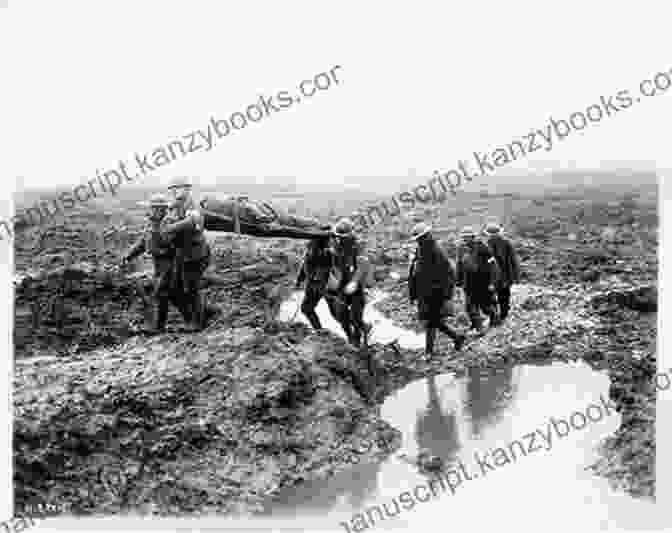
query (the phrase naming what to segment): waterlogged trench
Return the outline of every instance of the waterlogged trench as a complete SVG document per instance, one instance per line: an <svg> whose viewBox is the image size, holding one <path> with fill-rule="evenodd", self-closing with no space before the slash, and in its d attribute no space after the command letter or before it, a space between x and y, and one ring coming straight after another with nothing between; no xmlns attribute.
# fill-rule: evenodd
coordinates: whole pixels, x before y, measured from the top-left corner
<svg viewBox="0 0 672 533"><path fill-rule="evenodd" d="M452 524L489 524L495 527L569 527L642 530L655 517L654 504L631 498L608 487L607 482L585 469L596 460L595 446L619 427L620 416L605 406L609 385L607 374L595 372L584 364L520 365L489 370L469 369L464 375L446 374L416 380L386 399L379 415L403 434L402 447L380 464L359 464L329 479L286 490L270 504L267 514L278 527L305 527L352 528L355 514L364 513L353 531L374 527L365 510L385 504L394 517L386 517L381 523L375 511L376 529ZM425 489L419 489L412 505L396 507L401 493L426 484L428 480L411 461L423 449L466 473L453 496L450 491L421 503L427 496ZM386 343L396 339L403 349L422 350L424 336L399 328L369 305L365 316L374 326L371 342ZM280 319L307 322L297 309L303 294L296 292L281 306ZM324 326L340 336L344 336L322 300L317 310ZM386 296L378 292L373 301Z"/></svg>

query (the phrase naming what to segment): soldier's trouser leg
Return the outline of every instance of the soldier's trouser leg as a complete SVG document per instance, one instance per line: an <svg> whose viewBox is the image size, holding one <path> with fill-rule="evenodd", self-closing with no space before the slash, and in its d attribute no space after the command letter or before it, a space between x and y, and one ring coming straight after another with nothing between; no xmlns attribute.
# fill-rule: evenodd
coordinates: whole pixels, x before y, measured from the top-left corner
<svg viewBox="0 0 672 533"><path fill-rule="evenodd" d="M331 314L339 322L345 333L349 341L352 336L352 329L347 306L344 300L339 296L328 293L325 297Z"/></svg>
<svg viewBox="0 0 672 533"><path fill-rule="evenodd" d="M426 303L426 311L428 319L427 324L429 329L437 329L447 335L455 342L460 342L463 337L455 330L444 322L442 315L442 311L445 297L442 293L436 293L438 294Z"/></svg>
<svg viewBox="0 0 672 533"><path fill-rule="evenodd" d="M185 295L184 289L181 283L179 285L173 288L170 293L170 301L178 310L186 323L190 323L192 319L190 310L190 306Z"/></svg>
<svg viewBox="0 0 672 533"><path fill-rule="evenodd" d="M312 327L316 330L321 330L322 326L318 316L315 310L322 296L322 291L320 286L316 286L309 282L306 287L303 300L301 306L301 310L311 324Z"/></svg>
<svg viewBox="0 0 672 533"><path fill-rule="evenodd" d="M490 291L484 291L481 297L481 301L480 306L483 310L485 314L489 317L491 326L495 326L499 324L498 307L496 298L496 294Z"/></svg>
<svg viewBox="0 0 672 533"><path fill-rule="evenodd" d="M478 296L472 291L465 291L465 297L466 301L465 303L466 311L470 319L472 329L479 329L482 325L482 319L480 315L480 311L478 303Z"/></svg>
<svg viewBox="0 0 672 533"><path fill-rule="evenodd" d="M355 346L359 345L363 337L368 333L369 327L365 322L363 316L366 302L364 291L360 288L353 294L347 297L346 302L348 304L348 308L350 320L353 330L352 341Z"/></svg>
<svg viewBox="0 0 672 533"><path fill-rule="evenodd" d="M209 264L209 256L202 260L186 262L184 264L184 285L185 299L189 306L191 317L191 321L195 327L200 328L203 326L203 305L200 293L201 276Z"/></svg>
<svg viewBox="0 0 672 533"><path fill-rule="evenodd" d="M511 292L510 287L503 287L498 290L497 296L500 308L500 320L506 319L510 310L510 304Z"/></svg>
<svg viewBox="0 0 672 533"><path fill-rule="evenodd" d="M432 355L433 351L436 334L436 329L429 325L426 328L426 344L425 351L427 355Z"/></svg>
<svg viewBox="0 0 672 533"><path fill-rule="evenodd" d="M151 328L158 331L164 330L166 324L171 296L171 263L168 261L157 261L155 268L155 272L153 294L153 299L155 303L153 307L152 320Z"/></svg>
<svg viewBox="0 0 672 533"><path fill-rule="evenodd" d="M165 327L168 315L169 307L169 296L161 294L155 299L157 300L155 309L154 322L152 325L154 329L159 330L163 330Z"/></svg>

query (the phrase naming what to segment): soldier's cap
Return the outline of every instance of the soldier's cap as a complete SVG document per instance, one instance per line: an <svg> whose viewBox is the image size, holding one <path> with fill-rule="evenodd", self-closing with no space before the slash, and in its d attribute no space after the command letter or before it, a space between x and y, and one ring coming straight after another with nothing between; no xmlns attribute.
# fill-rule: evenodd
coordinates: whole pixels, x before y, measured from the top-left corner
<svg viewBox="0 0 672 533"><path fill-rule="evenodd" d="M485 233L490 235L494 235L498 234L502 232L502 227L496 223L492 222L487 224L484 230Z"/></svg>
<svg viewBox="0 0 672 533"><path fill-rule="evenodd" d="M149 206L152 207L162 207L169 208L173 203L164 195L160 193L156 193L150 197Z"/></svg>
<svg viewBox="0 0 672 533"><path fill-rule="evenodd" d="M472 238L476 238L476 234L472 227L468 226L462 229L460 235L462 239Z"/></svg>
<svg viewBox="0 0 672 533"><path fill-rule="evenodd" d="M192 185L191 181L185 177L176 177L171 180L168 186L168 190L183 188L191 189Z"/></svg>
<svg viewBox="0 0 672 533"><path fill-rule="evenodd" d="M345 237L353 235L353 224L351 220L347 218L342 218L334 227L332 231L333 235L340 237Z"/></svg>
<svg viewBox="0 0 672 533"><path fill-rule="evenodd" d="M419 222L412 228L410 240L417 241L421 237L427 234L432 230L431 226L423 222Z"/></svg>

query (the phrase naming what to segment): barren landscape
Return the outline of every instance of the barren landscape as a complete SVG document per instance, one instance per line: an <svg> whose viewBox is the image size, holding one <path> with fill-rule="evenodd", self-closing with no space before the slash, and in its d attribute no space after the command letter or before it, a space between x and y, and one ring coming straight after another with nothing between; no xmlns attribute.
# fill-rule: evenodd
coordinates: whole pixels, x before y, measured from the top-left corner
<svg viewBox="0 0 672 533"><path fill-rule="evenodd" d="M400 327L421 332L403 280L408 264L410 226L417 220L431 221L444 248L454 257L454 241L462 225L482 226L485 216L499 218L520 256L523 280L514 290L512 315L504 325L470 341L457 355L444 336L434 357L390 343L373 343L368 349L376 364L377 378L369 376L361 353L330 332L314 333L304 324L267 319L290 294L306 242L210 233L214 256L205 297L223 311L202 333L183 333L178 313L171 311L168 334L144 337L139 330L147 314L146 288L151 267L148 258L132 275L118 270L120 254L141 234L144 212L135 204L149 193L138 189L121 190L115 201L90 203L45 226L24 229L15 240L14 489L16 511L41 503L65 504L73 514L127 513L181 515L262 513L279 493L311 481L328 479L357 462L380 462L401 445L401 431L381 418L379 407L387 397L410 383L435 375L554 361L582 361L611 379L609 395L623 418L619 429L600 444L600 460L591 466L595 476L606 477L615 489L651 501L655 495L655 398L658 247L657 178L652 173L576 173L518 181L502 177L436 205L429 205L372 229L363 236L375 269L375 289L387 295L375 307ZM247 192L328 222L349 214L374 193L260 189ZM391 443L361 451L361 440Z"/></svg>

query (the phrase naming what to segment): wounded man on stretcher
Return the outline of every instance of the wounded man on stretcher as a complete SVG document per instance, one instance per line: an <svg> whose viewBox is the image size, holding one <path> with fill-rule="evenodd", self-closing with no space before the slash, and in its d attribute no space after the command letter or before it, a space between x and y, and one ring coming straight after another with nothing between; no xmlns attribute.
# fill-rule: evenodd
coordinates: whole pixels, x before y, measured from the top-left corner
<svg viewBox="0 0 672 533"><path fill-rule="evenodd" d="M255 201L245 197L223 196L206 196L199 202L204 219L204 229L211 231L234 232L259 237L311 239L329 236L329 226L322 223L316 219L292 215L266 202Z"/></svg>

